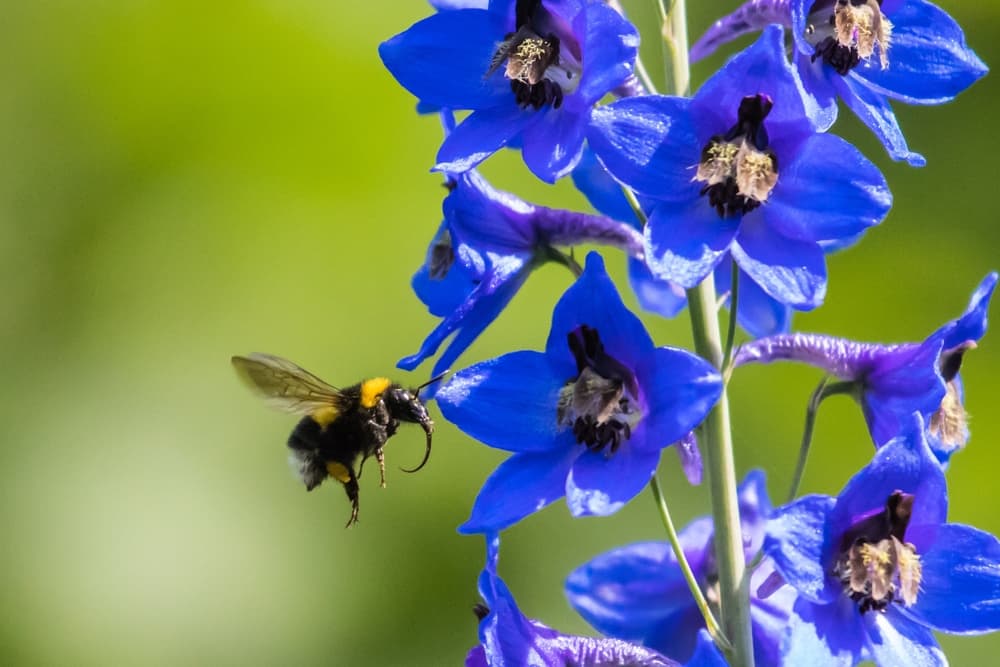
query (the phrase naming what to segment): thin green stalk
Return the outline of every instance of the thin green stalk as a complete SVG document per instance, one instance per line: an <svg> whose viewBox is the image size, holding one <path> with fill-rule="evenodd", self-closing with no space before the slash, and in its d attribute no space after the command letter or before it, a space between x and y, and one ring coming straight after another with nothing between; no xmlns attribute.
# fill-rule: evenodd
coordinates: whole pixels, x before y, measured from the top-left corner
<svg viewBox="0 0 1000 667"><path fill-rule="evenodd" d="M732 357L735 341L738 308L739 286L739 269L734 260L731 267L732 275L730 293L730 303L726 342L724 349L724 356L721 368L728 383L728 378L731 368Z"/></svg>
<svg viewBox="0 0 1000 667"><path fill-rule="evenodd" d="M719 578L719 588L722 623L730 650L723 649L732 667L753 667L754 661L750 618L749 583L744 577L745 563L741 524L739 514L736 476L727 390L724 385L719 401L706 418L702 426L701 433L705 451L705 469L709 480L714 526L714 545ZM711 273L699 286L687 291L695 350L717 368L722 368L723 351L717 311L714 307L714 279Z"/></svg>
<svg viewBox="0 0 1000 667"><path fill-rule="evenodd" d="M852 382L842 382L830 383L831 377L825 376L811 395L807 408L804 429L797 462L786 502L792 502L796 497L802 481L809 453L819 407L823 400L832 395L852 393L856 388L856 384Z"/></svg>
<svg viewBox="0 0 1000 667"><path fill-rule="evenodd" d="M657 504L670 543L691 593L706 623L706 627L716 643L723 646L727 644L720 627L694 575L685 555L674 525L663 493L656 475L650 481L650 486Z"/></svg>
<svg viewBox="0 0 1000 667"><path fill-rule="evenodd" d="M750 617L749 583L744 577L745 563L741 525L738 506L737 486L727 390L724 384L720 399L707 416L700 431L705 450L705 467L710 487L714 528L714 543L719 579L721 619L728 645L721 646L731 667L753 667L754 661ZM668 9L658 0L661 14L663 43L667 46L665 68L666 94L687 95L690 79L685 0L673 0ZM715 297L714 277L710 274L699 286L687 291L692 330L696 351L718 369L723 370L724 355Z"/></svg>
<svg viewBox="0 0 1000 667"><path fill-rule="evenodd" d="M640 204L634 192L628 187L623 185L622 190L639 223L644 227L647 222L647 217Z"/></svg>
<svg viewBox="0 0 1000 667"><path fill-rule="evenodd" d="M669 8L665 8L663 0L657 0L661 12L665 17L661 28L663 43L667 48L665 55L665 68L666 90L669 94L679 95L683 96L688 94L690 78L685 0L673 0Z"/></svg>

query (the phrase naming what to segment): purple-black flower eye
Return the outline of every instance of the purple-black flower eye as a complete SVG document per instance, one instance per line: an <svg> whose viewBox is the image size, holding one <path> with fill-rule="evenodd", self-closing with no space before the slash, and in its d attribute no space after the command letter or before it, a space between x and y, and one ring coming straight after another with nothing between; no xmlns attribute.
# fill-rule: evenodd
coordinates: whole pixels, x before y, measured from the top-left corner
<svg viewBox="0 0 1000 667"><path fill-rule="evenodd" d="M638 407L638 384L631 370L606 352L597 330L586 325L582 325L568 334L568 345L577 365L578 375L567 382L560 392L557 409L557 424L571 427L578 443L585 444L589 449L598 450L610 445L610 453L616 453L622 441L631 438L632 429L641 417Z"/></svg>
<svg viewBox="0 0 1000 667"><path fill-rule="evenodd" d="M511 89L519 106L525 108L530 106L537 110L549 104L554 108L560 108L564 95L575 91L582 69L579 59L573 57L569 49L561 48L560 38L555 34L555 23L544 9L539 1L517 3L517 32L508 33L495 52L485 76L489 77L505 63L504 75L510 82Z"/></svg>
<svg viewBox="0 0 1000 667"><path fill-rule="evenodd" d="M430 278L434 280L441 280L446 276L455 259L455 255L450 231L444 226L432 242L428 250L426 264Z"/></svg>
<svg viewBox="0 0 1000 667"><path fill-rule="evenodd" d="M806 40L816 48L812 56L813 61L821 58L840 74L845 75L862 61L871 58L877 49L882 70L888 67L888 51L893 27L881 10L881 2L874 0L820 0L811 7L807 19Z"/></svg>
<svg viewBox="0 0 1000 667"><path fill-rule="evenodd" d="M742 215L757 208L767 199L777 182L778 176L777 157L770 148L764 120L774 106L769 96L758 94L743 98L739 106L737 123L724 134L713 136L703 148L695 177L696 181L705 183L700 192L702 196L707 195L711 206L724 218Z"/></svg>
<svg viewBox="0 0 1000 667"><path fill-rule="evenodd" d="M909 607L916 602L921 580L921 563L914 544L904 542L905 534L912 512L914 495L896 491L888 497L884 510L855 522L843 535L834 573L843 584L845 594L857 603L862 614L872 610L884 612L890 603L895 602Z"/></svg>

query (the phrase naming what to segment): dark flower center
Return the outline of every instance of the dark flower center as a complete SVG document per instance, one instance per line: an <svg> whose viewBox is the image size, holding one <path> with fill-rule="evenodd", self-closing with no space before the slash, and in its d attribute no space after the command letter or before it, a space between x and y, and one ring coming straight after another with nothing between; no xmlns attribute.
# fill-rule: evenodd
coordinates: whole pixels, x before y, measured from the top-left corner
<svg viewBox="0 0 1000 667"><path fill-rule="evenodd" d="M633 426L639 421L638 400L638 385L633 372L605 351L597 330L583 324L568 335L568 344L577 364L578 375L566 383L560 393L557 409L557 424L571 425L577 441L592 450L600 450L610 445L610 453L616 452L623 441L631 437Z"/></svg>
<svg viewBox="0 0 1000 667"><path fill-rule="evenodd" d="M694 180L705 183L699 194L708 197L710 204L722 218L744 214L755 209L766 200L776 184L778 176L777 157L770 148L764 120L774 105L767 95L759 94L743 98L739 106L737 123L725 134L713 136L703 148Z"/></svg>
<svg viewBox="0 0 1000 667"><path fill-rule="evenodd" d="M968 415L962 403L957 380L956 379L961 366L964 354L969 349L975 347L975 343L970 341L953 349L945 351L941 357L939 369L946 384L946 393L937 411L931 415L928 425L928 431L940 441L942 445L949 449L956 449L964 446L969 437L968 424Z"/></svg>
<svg viewBox="0 0 1000 667"><path fill-rule="evenodd" d="M450 232L447 228L443 228L433 241L428 251L426 263L430 278L434 280L440 280L444 279L454 262L455 256Z"/></svg>
<svg viewBox="0 0 1000 667"><path fill-rule="evenodd" d="M494 54L485 76L489 76L506 63L504 75L508 79L516 100L521 107L532 107L537 110L549 104L554 108L560 107L565 93L575 88L574 76L580 73L579 66L560 51L560 41L556 35L539 27L545 23L540 0L518 0L516 8L516 31L506 35Z"/></svg>
<svg viewBox="0 0 1000 667"><path fill-rule="evenodd" d="M881 66L884 70L888 65L887 53L891 37L892 25L881 11L881 0L821 0L813 5L807 19L806 38L815 48L812 60L822 59L841 75L845 75L862 61L870 58L877 48Z"/></svg>
<svg viewBox="0 0 1000 667"><path fill-rule="evenodd" d="M909 607L916 602L921 580L921 564L914 545L903 541L906 529L911 516L914 496L896 490L887 500L884 509L855 523L842 537L839 556L833 572L843 584L845 593L858 604L861 614L873 610L884 612L890 603L895 602Z"/></svg>

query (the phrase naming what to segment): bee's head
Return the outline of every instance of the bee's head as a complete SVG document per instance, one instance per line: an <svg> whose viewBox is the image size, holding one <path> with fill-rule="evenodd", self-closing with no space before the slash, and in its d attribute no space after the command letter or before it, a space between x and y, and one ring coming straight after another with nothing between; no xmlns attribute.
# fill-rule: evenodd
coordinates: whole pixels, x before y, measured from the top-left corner
<svg viewBox="0 0 1000 667"><path fill-rule="evenodd" d="M426 435L426 448L424 458L418 466L412 469L402 469L406 472L415 472L421 469L426 463L430 455L434 425L425 406L418 397L419 389L409 390L394 384L383 396L383 400L391 415L400 421L415 423L422 427Z"/></svg>

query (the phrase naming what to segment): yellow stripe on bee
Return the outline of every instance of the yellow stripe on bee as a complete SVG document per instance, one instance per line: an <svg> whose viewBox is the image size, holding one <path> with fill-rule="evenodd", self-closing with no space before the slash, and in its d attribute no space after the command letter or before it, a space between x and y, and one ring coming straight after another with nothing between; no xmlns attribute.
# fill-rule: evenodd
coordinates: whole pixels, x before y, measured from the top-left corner
<svg viewBox="0 0 1000 667"><path fill-rule="evenodd" d="M349 483L351 478L350 473L346 467L346 466L338 462L327 462L326 467L327 471L330 476L345 484Z"/></svg>
<svg viewBox="0 0 1000 667"><path fill-rule="evenodd" d="M324 429L330 424L335 421L339 414L338 409L332 406L327 406L316 409L311 415L312 419L319 424L322 429Z"/></svg>
<svg viewBox="0 0 1000 667"><path fill-rule="evenodd" d="M388 389L391 384L390 380L384 377L380 377L363 381L361 385L361 395L360 402L363 408L373 408L378 402L384 392Z"/></svg>

